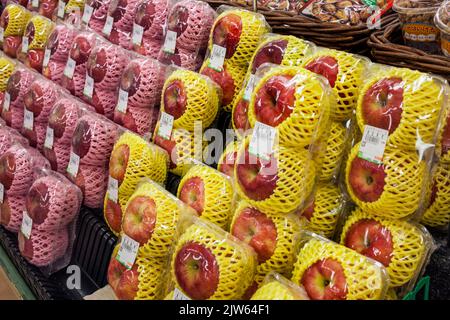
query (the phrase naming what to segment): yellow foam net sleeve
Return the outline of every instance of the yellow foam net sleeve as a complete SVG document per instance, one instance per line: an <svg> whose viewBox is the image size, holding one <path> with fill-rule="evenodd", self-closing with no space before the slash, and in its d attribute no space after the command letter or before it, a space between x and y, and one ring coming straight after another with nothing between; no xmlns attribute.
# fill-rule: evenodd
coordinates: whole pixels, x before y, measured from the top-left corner
<svg viewBox="0 0 450 320"><path fill-rule="evenodd" d="M6 58L2 57L0 57L0 92L5 92L7 87L7 82L14 70L15 65L12 61Z"/></svg>
<svg viewBox="0 0 450 320"><path fill-rule="evenodd" d="M219 159L217 167L218 171L224 172L223 171L223 165L229 164L229 165L233 164L229 161L232 159L227 160L227 155L229 155L233 153L237 153L237 152L239 148L239 144L237 141L233 141L228 144L224 150L220 158ZM227 161L229 162L231 163L227 163Z"/></svg>
<svg viewBox="0 0 450 320"><path fill-rule="evenodd" d="M329 124L329 129L324 136L326 139L326 146L325 153L322 158L322 162L319 180L322 181L329 181L336 177L338 174L342 158L346 148L346 129L342 123L333 121Z"/></svg>
<svg viewBox="0 0 450 320"><path fill-rule="evenodd" d="M383 165L386 176L383 191L378 199L372 202L365 202L360 200L355 194L349 180L350 169L352 162L358 155L360 142L352 148L352 149L346 165L346 179L347 189L350 196L357 206L364 210L376 215L388 218L399 219L407 217L415 213L418 208L422 194L422 188L427 168L425 161L420 161L416 153L404 151L394 147L386 147L383 158Z"/></svg>
<svg viewBox="0 0 450 320"><path fill-rule="evenodd" d="M374 76L369 78L362 88L357 105L357 121L362 133L368 119L364 119L362 110L364 97L368 90L375 84L383 79L396 78L402 79L403 95L401 119L396 129L389 135L388 144L394 145L409 150L416 150L416 143L419 139L424 143L433 144L436 128L440 120L446 119L439 119L445 96L443 89L444 85L431 76L420 72L401 68L390 68L386 70L381 68Z"/></svg>
<svg viewBox="0 0 450 320"><path fill-rule="evenodd" d="M34 31L34 36L33 40L29 44L29 49L39 49L43 50L45 46L47 40L54 27L54 25L49 19L42 17L38 15L34 15L27 24L33 24L35 32Z"/></svg>
<svg viewBox="0 0 450 320"><path fill-rule="evenodd" d="M83 10L84 6L84 0L69 0L66 5L65 8L65 12L68 13L69 13L77 9Z"/></svg>
<svg viewBox="0 0 450 320"><path fill-rule="evenodd" d="M180 198L180 193L185 183L196 176L202 180L204 188L204 203L203 211L199 213L200 217L215 224L225 230L227 229L234 210L234 190L230 179L218 171L205 165L194 165L189 169L180 182L177 194Z"/></svg>
<svg viewBox="0 0 450 320"><path fill-rule="evenodd" d="M387 288L387 283L386 274L384 269L367 258L350 249L332 242L317 239L313 238L307 242L298 254L298 258L294 266L292 281L297 284L301 284L303 275L306 270L315 263L321 260L329 258L333 259L339 262L343 268L347 286L347 293L346 300L378 300L383 299Z"/></svg>
<svg viewBox="0 0 450 320"><path fill-rule="evenodd" d="M137 263L139 276L138 277L139 282L138 286L138 290L136 295L135 300L159 300L164 297L163 292L163 285L166 265L166 261L164 259L152 258L147 258L140 256L138 256L135 263Z"/></svg>
<svg viewBox="0 0 450 320"><path fill-rule="evenodd" d="M353 111L356 107L358 97L361 84L362 84L366 61L365 59L343 51L323 48L306 58L303 66L305 66L317 59L323 57L332 57L337 61L338 67L338 72L335 84L332 89L335 94L336 100L336 105L331 110L331 118L335 121L343 121L351 118Z"/></svg>
<svg viewBox="0 0 450 320"><path fill-rule="evenodd" d="M313 213L306 227L307 229L324 236L330 238L334 235L336 227L344 206L342 194L337 186L331 183L320 183L316 189L313 201Z"/></svg>
<svg viewBox="0 0 450 320"><path fill-rule="evenodd" d="M274 214L267 212L269 213L264 213L275 225L277 234L275 250L268 260L266 260L258 265L255 280L260 285L264 278L269 272L274 271L286 276L290 276L295 258L295 237L300 229L300 225L294 216ZM233 226L235 221L246 208L252 208L249 204L244 201L241 201L238 206L233 217L230 230L233 230Z"/></svg>
<svg viewBox="0 0 450 320"><path fill-rule="evenodd" d="M292 76L292 86L295 86L295 100L292 112L286 119L277 126L279 142L284 146L299 147L303 147L312 143L315 138L321 136L323 131L328 130L328 124L330 108L332 101L325 84L313 73L299 67L275 67L266 73L258 83L255 88L251 96L248 111L248 117L252 129L258 119L255 113L255 106L257 94L271 78L281 75Z"/></svg>
<svg viewBox="0 0 450 320"><path fill-rule="evenodd" d="M289 288L280 283L276 281L273 281L262 285L253 295L250 300L297 300L296 298Z"/></svg>
<svg viewBox="0 0 450 320"><path fill-rule="evenodd" d="M2 16L8 14L9 18L8 24L4 31L4 37L11 36L18 36L23 35L27 24L31 17L31 13L23 7L19 5L13 4L9 4L4 10Z"/></svg>
<svg viewBox="0 0 450 320"><path fill-rule="evenodd" d="M208 78L192 71L179 69L173 72L166 80L163 89L163 95L161 101L162 111L165 111L164 95L165 96L167 87L176 81L181 82L186 96L186 110L178 119L174 119L173 128L183 128L190 131L194 131L194 125L195 121L201 121L204 128L206 128L210 126L216 117L219 110L220 100L218 89Z"/></svg>
<svg viewBox="0 0 450 320"><path fill-rule="evenodd" d="M434 227L445 226L449 224L450 220L450 165L446 164L440 163L437 168L433 180L433 188L436 193L433 201L426 210L422 218L421 222L428 226Z"/></svg>
<svg viewBox="0 0 450 320"><path fill-rule="evenodd" d="M167 178L168 164L169 161L167 152L155 145L147 142L141 137L138 135L127 131L123 133L115 144L112 153L123 145L129 146L129 156L124 178L118 189L119 197L129 197L135 191L137 183L144 177L147 177L160 184L164 184Z"/></svg>
<svg viewBox="0 0 450 320"><path fill-rule="evenodd" d="M387 300L398 300L398 297L396 292L394 288L389 288L387 291L384 299Z"/></svg>
<svg viewBox="0 0 450 320"><path fill-rule="evenodd" d="M249 198L246 194L240 183L237 173L237 166L235 166L235 172L236 188L240 197L256 208L264 212L269 212L281 214L293 212L301 205L314 188L316 168L307 150L296 148L289 148L278 146L274 151L273 156L277 164L277 175L278 177L274 191L269 197L260 201ZM248 146L248 137L240 147L238 152L237 159L244 159L243 155Z"/></svg>
<svg viewBox="0 0 450 320"><path fill-rule="evenodd" d="M173 273L175 269L174 262L179 251L187 243L194 242L210 250L215 257L219 270L219 279L217 289L208 299L211 300L227 300L240 299L244 294L248 287L252 284L256 267L256 258L251 250L227 239L220 238L217 233L204 226L194 224L190 226L180 238L176 246L172 260L172 265L171 269ZM176 279L175 273L172 278ZM183 293L187 295L181 288L180 289Z"/></svg>
<svg viewBox="0 0 450 320"><path fill-rule="evenodd" d="M351 215L345 223L341 236L341 244L345 244L346 235L352 225L362 220L375 220L390 232L392 238L393 250L390 263L386 268L390 278L390 285L393 287L398 287L403 285L414 278L420 271L427 252L427 240L424 236L421 230L414 225L405 221L382 218L366 213L357 208Z"/></svg>
<svg viewBox="0 0 450 320"><path fill-rule="evenodd" d="M209 45L209 50L211 53L213 42L213 34L217 24L223 17L230 15L238 15L242 23L242 30L240 36L238 45L234 53L231 58L225 61L235 65L247 66L253 54L259 43L261 35L270 32L270 28L263 15L246 10L236 9L228 10L219 15L216 19L211 30Z"/></svg>

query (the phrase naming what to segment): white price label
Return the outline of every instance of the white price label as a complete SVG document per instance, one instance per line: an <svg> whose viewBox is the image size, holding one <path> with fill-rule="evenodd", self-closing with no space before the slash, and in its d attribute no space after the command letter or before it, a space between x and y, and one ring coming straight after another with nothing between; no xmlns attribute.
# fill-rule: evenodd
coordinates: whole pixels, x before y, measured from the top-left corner
<svg viewBox="0 0 450 320"><path fill-rule="evenodd" d="M45 140L44 143L44 147L51 150L53 149L54 139L54 129L50 127L47 127Z"/></svg>
<svg viewBox="0 0 450 320"><path fill-rule="evenodd" d="M254 155L263 159L269 160L272 153L275 140L276 133L276 129L270 126L257 121L256 122L253 131L252 137L250 141L249 148L249 152Z"/></svg>
<svg viewBox="0 0 450 320"><path fill-rule="evenodd" d="M91 98L93 97L94 85L94 81L92 77L87 74L86 73L85 85L83 91L83 95L89 98Z"/></svg>
<svg viewBox="0 0 450 320"><path fill-rule="evenodd" d="M51 50L48 48L46 48L44 53L43 66L43 67L47 67L48 66L51 54Z"/></svg>
<svg viewBox="0 0 450 320"><path fill-rule="evenodd" d="M4 96L3 105L3 110L4 112L8 112L10 107L10 95L7 91Z"/></svg>
<svg viewBox="0 0 450 320"><path fill-rule="evenodd" d="M69 163L67 168L67 172L73 177L76 177L78 174L80 159L80 157L72 151L71 151Z"/></svg>
<svg viewBox="0 0 450 320"><path fill-rule="evenodd" d="M32 4L31 2L32 8L38 8L39 6L39 0L32 0Z"/></svg>
<svg viewBox="0 0 450 320"><path fill-rule="evenodd" d="M217 45L213 45L211 52L210 62L209 63L209 67L217 71L222 71L225 59L226 53L226 48Z"/></svg>
<svg viewBox="0 0 450 320"><path fill-rule="evenodd" d="M3 42L4 40L4 31L3 27L0 27L0 42Z"/></svg>
<svg viewBox="0 0 450 320"><path fill-rule="evenodd" d="M384 129L379 128L368 125L365 125L363 135L358 153L358 157L377 164L381 164L383 159L384 152L389 134L389 131Z"/></svg>
<svg viewBox="0 0 450 320"><path fill-rule="evenodd" d="M28 215L27 211L23 211L23 215L21 227L21 231L25 238L30 239L33 222L33 221L29 215Z"/></svg>
<svg viewBox="0 0 450 320"><path fill-rule="evenodd" d="M126 113L128 104L128 92L120 88L119 91L118 101L117 106L117 110L124 114Z"/></svg>
<svg viewBox="0 0 450 320"><path fill-rule="evenodd" d="M163 47L163 51L167 53L173 54L175 53L177 36L177 32L172 31L168 30L166 35Z"/></svg>
<svg viewBox="0 0 450 320"><path fill-rule="evenodd" d="M93 13L93 7L89 5L85 4L84 9L84 10L82 18L82 22L86 24L89 24L91 17Z"/></svg>
<svg viewBox="0 0 450 320"><path fill-rule="evenodd" d="M110 176L109 175L108 186L108 198L115 203L118 203L118 180L115 179Z"/></svg>
<svg viewBox="0 0 450 320"><path fill-rule="evenodd" d="M123 234L121 241L120 247L118 253L116 257L117 260L128 269L130 269L133 267L137 254L139 247L139 243L126 235L127 234Z"/></svg>
<svg viewBox="0 0 450 320"><path fill-rule="evenodd" d="M74 61L70 56L67 61L66 66L64 70L64 76L65 76L70 79L74 78L73 77L76 65L75 59Z"/></svg>
<svg viewBox="0 0 450 320"><path fill-rule="evenodd" d="M108 15L106 19L106 21L102 31L105 36L109 37L111 33L114 21L113 17Z"/></svg>
<svg viewBox="0 0 450 320"><path fill-rule="evenodd" d="M170 140L172 132L173 127L174 117L171 115L167 113L163 112L161 112L160 124L159 125L158 131L158 135L166 140Z"/></svg>
<svg viewBox="0 0 450 320"><path fill-rule="evenodd" d="M3 204L4 200L4 187L2 183L0 183L0 204Z"/></svg>
<svg viewBox="0 0 450 320"><path fill-rule="evenodd" d="M29 130L33 130L34 124L34 116L33 112L30 111L26 109L24 111L24 115L23 126L24 128Z"/></svg>
<svg viewBox="0 0 450 320"><path fill-rule="evenodd" d="M135 45L141 45L144 31L144 29L142 26L135 23L133 25L132 39L132 43Z"/></svg>
<svg viewBox="0 0 450 320"><path fill-rule="evenodd" d="M22 43L21 52L26 54L28 51L29 43L28 38L27 36L23 36L22 39Z"/></svg>
<svg viewBox="0 0 450 320"><path fill-rule="evenodd" d="M174 289L173 300L193 300L191 299L187 296L180 290L177 288Z"/></svg>
<svg viewBox="0 0 450 320"><path fill-rule="evenodd" d="M250 101L250 98L255 86L255 85L259 80L259 79L256 75L252 74L251 74L244 92L243 99L247 101Z"/></svg>
<svg viewBox="0 0 450 320"><path fill-rule="evenodd" d="M62 19L64 18L65 10L66 3L64 1L60 0L59 0L58 5L57 16Z"/></svg>

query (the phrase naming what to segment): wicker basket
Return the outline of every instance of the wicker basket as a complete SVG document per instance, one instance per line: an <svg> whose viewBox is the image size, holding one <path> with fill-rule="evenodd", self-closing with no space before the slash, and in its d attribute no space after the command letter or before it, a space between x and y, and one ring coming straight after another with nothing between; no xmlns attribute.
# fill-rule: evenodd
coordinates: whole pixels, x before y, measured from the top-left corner
<svg viewBox="0 0 450 320"><path fill-rule="evenodd" d="M257 11L263 14L275 33L294 35L311 41L320 46L354 52L355 53L363 53L368 52L367 41L369 37L375 30L371 30L364 24L356 26L352 26L336 23L322 22L316 18L290 12L273 10L258 6ZM219 0L205 0L214 8L224 4L244 8L248 10L254 10L254 6L250 5L241 4L229 1ZM382 29L398 21L397 15L391 11L382 16L381 25Z"/></svg>
<svg viewBox="0 0 450 320"><path fill-rule="evenodd" d="M441 76L450 81L450 58L438 55L431 55L420 50L399 44L403 42L401 32L400 23L396 23L374 33L370 37L368 44L372 51L372 55L377 62L402 67L406 67L436 74Z"/></svg>

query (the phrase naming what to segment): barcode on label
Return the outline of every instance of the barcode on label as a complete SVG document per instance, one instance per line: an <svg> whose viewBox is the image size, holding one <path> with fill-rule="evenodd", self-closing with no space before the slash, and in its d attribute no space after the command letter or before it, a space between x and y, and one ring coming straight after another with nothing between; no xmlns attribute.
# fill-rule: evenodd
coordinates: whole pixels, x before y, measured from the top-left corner
<svg viewBox="0 0 450 320"><path fill-rule="evenodd" d="M74 71L76 66L76 62L70 56L67 61L66 66L64 70L64 74L67 78L72 79L73 77Z"/></svg>
<svg viewBox="0 0 450 320"><path fill-rule="evenodd" d="M47 127L45 140L44 145L44 147L51 150L52 148L53 150L54 136L54 132L53 128L49 127Z"/></svg>
<svg viewBox="0 0 450 320"><path fill-rule="evenodd" d="M135 23L133 24L132 43L135 45L141 45L143 36L144 29L142 26Z"/></svg>
<svg viewBox="0 0 450 320"><path fill-rule="evenodd" d="M59 0L58 4L58 8L57 15L59 18L64 18L65 9L66 3L64 1L60 0Z"/></svg>
<svg viewBox="0 0 450 320"><path fill-rule="evenodd" d="M358 157L374 163L381 164L383 159L384 152L389 134L389 130L387 130L367 125L364 127L364 131L359 150Z"/></svg>
<svg viewBox="0 0 450 320"><path fill-rule="evenodd" d="M117 110L122 113L125 114L127 110L128 100L128 92L122 89L119 89L119 94L117 106Z"/></svg>
<svg viewBox="0 0 450 320"><path fill-rule="evenodd" d="M23 36L22 39L22 46L21 51L22 53L26 53L28 52L28 48L29 44L28 38L27 36Z"/></svg>
<svg viewBox="0 0 450 320"><path fill-rule="evenodd" d="M87 98L92 98L93 96L94 86L94 82L93 78L86 73L85 85L83 91L84 96L89 97Z"/></svg>
<svg viewBox="0 0 450 320"><path fill-rule="evenodd" d="M22 212L24 213L23 214L21 227L21 231L25 238L30 239L33 222L31 218L28 214L26 210Z"/></svg>
<svg viewBox="0 0 450 320"><path fill-rule="evenodd" d="M173 54L175 53L177 36L177 32L172 31L168 30L166 35L165 40L163 47L163 51L167 53Z"/></svg>
<svg viewBox="0 0 450 320"><path fill-rule="evenodd" d="M211 52L210 62L209 63L209 67L217 71L222 71L225 59L226 53L226 48L217 45L213 45Z"/></svg>
<svg viewBox="0 0 450 320"><path fill-rule="evenodd" d="M110 175L108 182L108 198L115 203L119 202L118 201L118 180L113 178Z"/></svg>
<svg viewBox="0 0 450 320"><path fill-rule="evenodd" d="M158 136L159 136L166 140L170 140L172 132L173 127L174 117L171 115L167 113L163 112L161 112L160 124L158 130Z"/></svg>
<svg viewBox="0 0 450 320"><path fill-rule="evenodd" d="M67 168L67 172L73 177L76 177L78 174L79 167L80 157L72 151L71 151L69 163Z"/></svg>
<svg viewBox="0 0 450 320"><path fill-rule="evenodd" d="M106 21L102 31L104 35L108 37L111 33L113 25L114 20L113 17L108 15L106 19Z"/></svg>
<svg viewBox="0 0 450 320"><path fill-rule="evenodd" d="M45 50L43 62L43 67L47 67L49 63L51 52L51 50L47 48Z"/></svg>
<svg viewBox="0 0 450 320"><path fill-rule="evenodd" d="M117 260L128 269L130 269L133 267L137 254L139 247L139 243L125 234L123 234L121 241L120 247L116 257Z"/></svg>
<svg viewBox="0 0 450 320"><path fill-rule="evenodd" d="M189 297L185 295L182 291L177 288L174 289L173 300L192 300Z"/></svg>
<svg viewBox="0 0 450 320"><path fill-rule="evenodd" d="M10 103L10 95L7 91L4 96L3 105L3 110L4 112L8 112L9 111Z"/></svg>
<svg viewBox="0 0 450 320"><path fill-rule="evenodd" d="M29 130L33 130L34 124L34 116L33 112L30 111L26 109L24 111L24 117L23 126L24 128Z"/></svg>
<svg viewBox="0 0 450 320"><path fill-rule="evenodd" d="M4 200L4 187L2 183L0 183L0 204L3 204Z"/></svg>
<svg viewBox="0 0 450 320"><path fill-rule="evenodd" d="M276 129L260 122L256 121L253 131L252 137L250 141L249 148L249 152L254 155L263 159L268 160L270 159L272 153L276 135Z"/></svg>
<svg viewBox="0 0 450 320"><path fill-rule="evenodd" d="M89 5L85 4L84 9L83 15L82 18L82 22L86 24L89 24L93 11L93 7Z"/></svg>

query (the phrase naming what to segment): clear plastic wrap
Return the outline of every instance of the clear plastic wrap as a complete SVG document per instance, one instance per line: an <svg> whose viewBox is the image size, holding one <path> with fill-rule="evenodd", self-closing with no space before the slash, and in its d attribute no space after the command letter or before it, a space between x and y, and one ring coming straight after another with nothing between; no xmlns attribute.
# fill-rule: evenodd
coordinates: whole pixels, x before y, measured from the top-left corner
<svg viewBox="0 0 450 320"><path fill-rule="evenodd" d="M311 232L304 231L300 234L299 245L300 249L294 267L291 280L295 283L304 287L308 295L311 300L383 300L390 283L387 271L383 265L356 252L344 246L333 242Z"/></svg>
<svg viewBox="0 0 450 320"><path fill-rule="evenodd" d="M255 292L251 298L251 300L309 300L309 298L303 287L299 286L285 278L279 274L275 272L270 272L265 278L263 283L259 289Z"/></svg>
<svg viewBox="0 0 450 320"><path fill-rule="evenodd" d="M232 178L234 178L234 169L237 156L237 154L239 147L239 143L235 141L232 141L227 145L222 154L218 162L217 169L219 171L228 176Z"/></svg>
<svg viewBox="0 0 450 320"><path fill-rule="evenodd" d="M5 56L1 53L0 54L0 105L3 109L3 102L7 88L8 81L13 72L15 68L15 61L11 60Z"/></svg>
<svg viewBox="0 0 450 320"><path fill-rule="evenodd" d="M17 130L11 128L3 124L0 124L0 157L13 145L17 143L22 145L24 146L28 146L28 140L21 135L20 134Z"/></svg>
<svg viewBox="0 0 450 320"><path fill-rule="evenodd" d="M84 8L85 0L58 0L57 8L53 11L53 20L55 21L59 19L75 25L79 25L84 12Z"/></svg>
<svg viewBox="0 0 450 320"><path fill-rule="evenodd" d="M40 15L45 17L49 19L53 19L54 13L58 8L58 0L38 0L38 5L37 10L32 10L38 12ZM31 1L31 3L35 2L36 1Z"/></svg>
<svg viewBox="0 0 450 320"><path fill-rule="evenodd" d="M93 30L100 34L101 34L103 28L107 17L109 4L110 4L111 0L86 0L84 7L83 15L81 20L83 24L87 25Z"/></svg>
<svg viewBox="0 0 450 320"><path fill-rule="evenodd" d="M438 10L434 18L434 22L440 31L440 43L442 52L445 56L450 57L450 1L444 1Z"/></svg>
<svg viewBox="0 0 450 320"><path fill-rule="evenodd" d="M4 53L11 57L15 58L17 56L17 52L22 42L22 37L25 32L26 27L28 22L31 18L31 13L23 7L18 4L11 3L6 6L1 15L0 20L0 27L3 31L3 39L0 39L0 44L2 48Z"/></svg>

